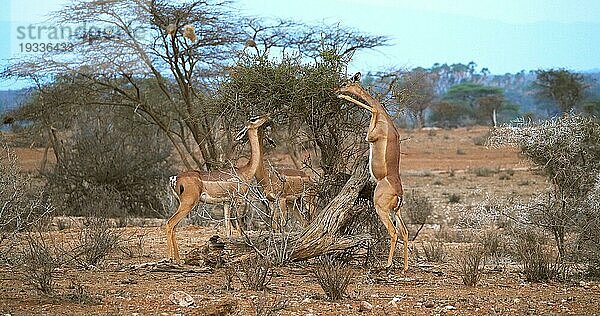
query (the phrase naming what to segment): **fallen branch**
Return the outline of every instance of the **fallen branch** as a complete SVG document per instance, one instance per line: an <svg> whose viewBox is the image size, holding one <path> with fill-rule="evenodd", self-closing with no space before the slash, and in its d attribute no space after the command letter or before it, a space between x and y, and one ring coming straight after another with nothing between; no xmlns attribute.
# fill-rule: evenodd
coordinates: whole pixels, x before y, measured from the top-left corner
<svg viewBox="0 0 600 316"><path fill-rule="evenodd" d="M126 268L122 269L122 271L131 271L144 270L148 272L158 272L193 273L210 273L214 270L209 267L193 268L171 262L167 260L162 260L157 262L148 262L139 264L135 264L131 265Z"/></svg>

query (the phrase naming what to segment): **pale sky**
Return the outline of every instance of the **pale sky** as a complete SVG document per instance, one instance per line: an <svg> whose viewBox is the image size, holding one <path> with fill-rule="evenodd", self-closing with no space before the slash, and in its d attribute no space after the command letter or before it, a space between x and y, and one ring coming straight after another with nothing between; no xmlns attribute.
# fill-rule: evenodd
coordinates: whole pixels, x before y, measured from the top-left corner
<svg viewBox="0 0 600 316"><path fill-rule="evenodd" d="M287 18L308 23L326 22L337 23L373 35L385 35L389 37L391 46L357 54L350 68L364 72L386 70L393 68L429 67L435 63L466 63L473 61L480 67L487 67L494 74L514 73L523 70L564 68L575 71L583 71L600 68L600 0L429 0L425 1L403 0L312 0L290 1L268 0L240 0L234 5L242 9L242 14L269 17ZM0 66L5 67L7 58L20 55L20 44L27 43L28 39L19 39L18 27L44 22L47 13L60 8L64 0L0 0ZM0 89L5 89L13 84L0 82Z"/></svg>

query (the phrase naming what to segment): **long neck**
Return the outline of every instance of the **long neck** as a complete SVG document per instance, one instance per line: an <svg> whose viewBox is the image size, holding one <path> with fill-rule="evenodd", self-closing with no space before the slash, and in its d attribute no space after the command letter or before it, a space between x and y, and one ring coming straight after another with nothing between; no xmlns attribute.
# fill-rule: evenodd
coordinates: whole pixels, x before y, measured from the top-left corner
<svg viewBox="0 0 600 316"><path fill-rule="evenodd" d="M255 174L258 168L262 161L262 152L260 144L258 137L257 129L251 129L247 131L251 149L250 158L248 162L245 166L241 167L239 171L243 177L247 180L251 179Z"/></svg>
<svg viewBox="0 0 600 316"><path fill-rule="evenodd" d="M370 94L361 87L360 88L354 89L353 93L367 102L367 104L375 108L378 112L387 114L387 112L381 103Z"/></svg>
<svg viewBox="0 0 600 316"><path fill-rule="evenodd" d="M264 184L263 183L263 180L268 177L264 164L263 150L264 142L264 136L262 132L259 132L258 135L259 149L259 153L258 166L254 175L260 185Z"/></svg>

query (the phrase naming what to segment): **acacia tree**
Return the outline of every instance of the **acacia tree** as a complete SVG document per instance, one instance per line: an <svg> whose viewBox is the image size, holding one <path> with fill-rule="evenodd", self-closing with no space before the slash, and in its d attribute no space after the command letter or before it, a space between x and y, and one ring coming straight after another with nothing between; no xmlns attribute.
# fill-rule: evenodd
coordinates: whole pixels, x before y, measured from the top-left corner
<svg viewBox="0 0 600 316"><path fill-rule="evenodd" d="M83 31L74 34L72 52L57 51L32 60L23 60L9 68L5 75L33 75L47 79L60 75L76 79L70 83L75 92L103 96L81 106L97 105L126 107L165 133L187 167L191 168L193 163L198 166L215 167L220 153L216 140L222 121L217 118L225 109L211 102L210 86L223 66L227 64L240 46L241 30L237 19L224 3L208 1L200 1L171 4L166 1L116 0L112 1L77 1L54 14L56 25L83 25Z"/></svg>
<svg viewBox="0 0 600 316"><path fill-rule="evenodd" d="M497 113L503 105L505 101L503 95L499 94L495 94L491 95L481 96L477 101L478 111L479 114L490 119L494 127L498 126L497 125Z"/></svg>
<svg viewBox="0 0 600 316"><path fill-rule="evenodd" d="M300 54L293 56L286 54L280 59L269 56L273 47L265 50L259 36L255 36L257 45L243 54L224 82L219 91L222 102L228 104L244 115L252 113L269 113L275 124L276 131L287 144L307 144L312 151L317 171L322 181L321 193L331 198L336 195L343 183L334 184L339 174L348 172L356 157L363 153L366 148L363 143L364 133L361 127L367 125L367 117L356 107L346 107L343 101L337 98L334 92L345 79L344 69L355 51L385 44L385 38L367 36L354 31L327 26L328 30L323 30L319 36L312 31L302 36L307 44L320 40L320 46L299 49ZM292 152L297 150L296 146L290 146ZM308 60L302 56L314 58L314 61Z"/></svg>
<svg viewBox="0 0 600 316"><path fill-rule="evenodd" d="M501 108L504 103L504 99L503 90L500 88L487 86L474 83L463 83L451 87L443 97L444 101L452 103L462 103L470 115L476 119L484 117L490 117L493 123L496 124L496 112Z"/></svg>
<svg viewBox="0 0 600 316"><path fill-rule="evenodd" d="M399 79L392 88L392 95L400 105L406 108L414 119L416 123L416 128L423 128L425 121L425 112L432 104L435 97L434 83L430 74L421 69L415 69L411 71L400 75Z"/></svg>
<svg viewBox="0 0 600 316"><path fill-rule="evenodd" d="M536 80L534 84L537 89L538 97L555 102L559 109L563 113L568 113L578 105L584 98L586 87L583 75L563 69L551 69L549 70L536 70Z"/></svg>
<svg viewBox="0 0 600 316"><path fill-rule="evenodd" d="M303 141L308 142L318 164L314 171L318 174L317 185L319 193L317 206L321 211L296 241L290 257L294 260L303 260L329 252L342 250L359 245L366 240L365 236L348 236L347 231L349 220L360 211L373 211L354 205L359 193L368 181L368 171L366 159L358 159L367 149L364 139L365 128L368 124L368 113L355 106L349 106L339 99L334 92L346 78L344 72L347 62L356 51L362 48L370 48L383 43L383 38L372 37L333 28L320 35L320 46L314 46L319 52L314 52L312 48L304 49L299 56L286 55L282 58L270 57L268 50L265 54L258 39L255 43L260 47L253 47L242 57L220 89L223 102L230 104L242 113L269 113L273 121L274 133L288 134L291 141ZM314 61L308 60L302 56L314 57Z"/></svg>

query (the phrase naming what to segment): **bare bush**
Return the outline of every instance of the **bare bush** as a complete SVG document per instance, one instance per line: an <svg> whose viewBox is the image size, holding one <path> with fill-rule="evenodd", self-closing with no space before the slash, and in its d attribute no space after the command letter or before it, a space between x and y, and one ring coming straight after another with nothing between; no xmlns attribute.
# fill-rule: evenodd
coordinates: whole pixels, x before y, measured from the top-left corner
<svg viewBox="0 0 600 316"><path fill-rule="evenodd" d="M260 235L251 237L243 230L244 241L248 246L252 248L256 256L263 258L272 265L279 266L283 265L289 262L290 254L292 250L292 240L295 235L289 232L275 233L271 231L264 233Z"/></svg>
<svg viewBox="0 0 600 316"><path fill-rule="evenodd" d="M263 190L257 185L251 185L245 195L240 197L248 207L242 214L238 213L239 218L250 217L253 219L259 219L263 226L258 228L264 231L267 226L266 231L257 236L250 236L246 234L246 230L243 230L244 242L253 249L256 255L269 261L271 265L280 266L290 261L289 257L292 250L291 240L295 234L293 225L290 225L290 232L281 226L278 234L271 229L274 218L274 214L278 211L270 207L277 207L273 203L269 203ZM252 225L258 225L257 221Z"/></svg>
<svg viewBox="0 0 600 316"><path fill-rule="evenodd" d="M333 301L342 299L346 294L347 287L352 279L353 275L352 271L346 263L335 259L335 257L331 255L323 256L319 259L319 264L315 269L314 273L317 281L325 293L328 299Z"/></svg>
<svg viewBox="0 0 600 316"><path fill-rule="evenodd" d="M148 255L145 250L146 246L147 236L148 238L148 232L144 233L135 233L124 236L122 236L122 239L118 246L118 250L126 256L130 258L138 258L143 257Z"/></svg>
<svg viewBox="0 0 600 316"><path fill-rule="evenodd" d="M440 240L437 239L431 242L427 242L423 243L422 249L426 259L429 262L444 262L447 255L444 243Z"/></svg>
<svg viewBox="0 0 600 316"><path fill-rule="evenodd" d="M552 233L559 253L559 260L566 259L569 251L574 249L567 249L566 240L569 234L578 234L581 228L587 226L590 220L599 217L597 213L591 216L586 216L586 212L594 210L586 206L586 202L593 191L600 169L600 147L598 141L600 137L600 121L596 118L570 114L566 114L560 117L540 123L518 122L514 125L493 130L490 137L490 145L513 145L518 146L523 154L542 170L552 184L552 188L525 207L527 217L525 220Z"/></svg>
<svg viewBox="0 0 600 316"><path fill-rule="evenodd" d="M68 287L69 291L65 294L65 298L69 301L78 304L93 305L97 305L103 302L98 298L89 293L87 289L81 284L77 282L71 281Z"/></svg>
<svg viewBox="0 0 600 316"><path fill-rule="evenodd" d="M540 282L554 279L560 274L561 268L561 264L557 260L556 256L553 256L551 251L544 241L547 239L543 235L532 230L524 230L515 234L515 251L519 260L523 265L523 273L527 281L534 282Z"/></svg>
<svg viewBox="0 0 600 316"><path fill-rule="evenodd" d="M487 143L490 136L490 132L487 132L481 135L477 136L476 136L472 138L475 145L479 146L483 146Z"/></svg>
<svg viewBox="0 0 600 316"><path fill-rule="evenodd" d="M579 233L575 242L577 249L573 252L576 257L577 261L585 263L587 275L592 278L599 279L600 277L600 190L600 175L598 175L596 185L583 204L581 213L583 218Z"/></svg>
<svg viewBox="0 0 600 316"><path fill-rule="evenodd" d="M230 267L226 269L226 273L225 273L222 286L222 290L227 291L233 291L234 289L233 283L234 279L237 275L237 274L234 268Z"/></svg>
<svg viewBox="0 0 600 316"><path fill-rule="evenodd" d="M0 259L8 255L17 240L17 233L32 227L37 224L41 224L54 209L50 204L43 201L43 191L35 186L33 179L23 174L18 166L16 154L6 143L0 134L0 136L0 182Z"/></svg>
<svg viewBox="0 0 600 316"><path fill-rule="evenodd" d="M267 287L271 280L273 275L272 267L271 263L267 260L258 256L254 256L240 262L235 267L236 275L244 288L257 291L263 290Z"/></svg>
<svg viewBox="0 0 600 316"><path fill-rule="evenodd" d="M21 276L23 281L33 286L35 289L44 294L49 295L53 293L55 289L55 270L61 263L60 254L52 242L49 243L40 233L30 233L26 235L25 245L21 250L22 254L20 260Z"/></svg>
<svg viewBox="0 0 600 316"><path fill-rule="evenodd" d="M484 201L471 205L467 205L461 208L461 214L457 221L457 226L461 228L480 229L492 228L501 226L507 212L513 204L511 198L507 198L500 201L492 196L486 196Z"/></svg>
<svg viewBox="0 0 600 316"><path fill-rule="evenodd" d="M135 118L124 118L116 115L110 116L98 111L91 111L80 118L82 126L75 130L72 137L64 141L57 163L51 171L45 173L48 183L47 187L51 199L60 211L67 215L85 216L93 212L102 212L103 216L124 217L129 215L162 217L166 212L162 208L161 193L165 191L164 181L171 173L167 161L170 151L163 137L154 130L142 124L135 124Z"/></svg>
<svg viewBox="0 0 600 316"><path fill-rule="evenodd" d="M480 244L472 244L457 256L457 263L463 283L468 286L475 286L479 281L482 275L485 264L485 251L484 247Z"/></svg>
<svg viewBox="0 0 600 316"><path fill-rule="evenodd" d="M292 250L291 243L292 235L289 233L283 232L285 233L280 234L278 238L274 238L275 236L273 235L265 241L266 246L265 250L265 254L269 261L276 265L282 265L289 262L289 258Z"/></svg>
<svg viewBox="0 0 600 316"><path fill-rule="evenodd" d="M353 207L353 215L342 232L346 235L355 235L368 234L371 238L370 242L366 245L366 252L363 257L353 253L346 254L357 259L364 258L363 265L366 267L375 267L379 265L381 259L380 255L386 253L389 249L389 236L385 227L374 209L372 198L372 190L374 186L371 182L364 187Z"/></svg>
<svg viewBox="0 0 600 316"><path fill-rule="evenodd" d="M427 220L432 213L434 206L430 199L426 196L419 193L413 190L411 193L406 195L404 204L403 209L407 217L407 223L411 224L417 227L416 230L409 230L409 235L411 236L411 240L415 240L422 229L426 223Z"/></svg>
<svg viewBox="0 0 600 316"><path fill-rule="evenodd" d="M278 314L278 312L285 309L289 304L288 300L280 297L277 297L274 301L270 302L269 301L264 292L261 295L252 300L252 304L254 308L254 316L270 316Z"/></svg>
<svg viewBox="0 0 600 316"><path fill-rule="evenodd" d="M448 201L451 205L452 204L460 203L462 196L459 194L455 193L451 193L448 197Z"/></svg>
<svg viewBox="0 0 600 316"><path fill-rule="evenodd" d="M472 173L479 177L489 177L498 172L497 170L487 167L477 167L470 170Z"/></svg>
<svg viewBox="0 0 600 316"><path fill-rule="evenodd" d="M96 217L87 218L81 231L76 245L70 252L78 266L86 268L92 266L96 266L102 262L109 254L118 248L122 238L119 232L113 229L106 218Z"/></svg>
<svg viewBox="0 0 600 316"><path fill-rule="evenodd" d="M479 243L482 245L484 254L488 258L499 258L505 253L504 248L504 242L501 235L499 231L495 229L488 229L483 231L483 232L479 237Z"/></svg>

